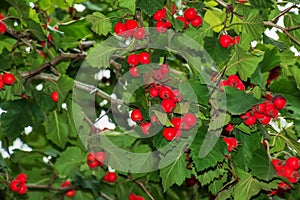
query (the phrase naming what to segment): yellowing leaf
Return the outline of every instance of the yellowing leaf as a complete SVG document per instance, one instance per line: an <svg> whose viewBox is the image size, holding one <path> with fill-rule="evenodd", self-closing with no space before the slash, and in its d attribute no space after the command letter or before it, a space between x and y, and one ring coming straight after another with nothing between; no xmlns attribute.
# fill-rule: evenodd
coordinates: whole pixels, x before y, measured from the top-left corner
<svg viewBox="0 0 300 200"><path fill-rule="evenodd" d="M204 20L213 27L213 31L218 32L219 32L223 29L223 25L222 22L224 21L225 17L225 13L221 11L221 10L217 8L212 8L214 9L207 10L207 11L204 16Z"/></svg>

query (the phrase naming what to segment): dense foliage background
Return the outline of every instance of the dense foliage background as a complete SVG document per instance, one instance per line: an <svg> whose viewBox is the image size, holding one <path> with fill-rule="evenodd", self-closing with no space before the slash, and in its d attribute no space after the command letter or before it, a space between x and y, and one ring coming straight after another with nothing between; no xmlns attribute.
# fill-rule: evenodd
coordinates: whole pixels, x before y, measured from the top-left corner
<svg viewBox="0 0 300 200"><path fill-rule="evenodd" d="M300 147L300 64L299 60L300 34L299 0L282 1L268 0L221 0L183 1L167 0L7 0L0 3L0 72L4 81L0 89L0 177L1 199L61 199L65 198L82 199L206 199L299 199L299 167L291 168L284 164L291 157L297 161L293 165L299 165ZM191 112L198 120L183 129L181 136L165 136L164 128L173 128L172 118L184 116ZM164 106L175 105L170 113L160 106L163 100L148 92L159 85L166 91L166 87L179 94L176 104L168 103ZM146 34L140 38L115 33L117 22L125 23L132 19L136 20L140 28L145 28ZM117 146L127 152L144 153L155 151L169 145L170 149L159 151L155 160L140 159L121 153L97 137L104 136ZM187 8L195 8L202 21L196 27L191 23L185 24L176 17L183 16ZM150 53L151 65L135 67L127 59L130 54ZM237 39L224 48L219 38L224 34ZM133 109L140 109L144 120L132 120L131 113ZM261 116L257 106L268 102L268 113ZM22 193L19 189L21 185L19 174L28 176ZM166 16L158 20L154 15L164 7ZM284 105L276 108L275 97L283 97ZM172 163L163 163L169 156L173 158ZM96 152L100 152L100 160L94 157ZM254 122L248 119L255 115ZM166 26L167 21L173 26Z"/></svg>

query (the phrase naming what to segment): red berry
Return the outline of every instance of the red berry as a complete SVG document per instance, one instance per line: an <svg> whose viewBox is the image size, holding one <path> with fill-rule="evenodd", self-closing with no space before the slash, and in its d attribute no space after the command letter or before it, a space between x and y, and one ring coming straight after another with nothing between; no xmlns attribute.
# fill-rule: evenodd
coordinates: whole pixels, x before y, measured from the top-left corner
<svg viewBox="0 0 300 200"><path fill-rule="evenodd" d="M127 20L125 23L126 29L129 30L136 29L138 26L138 22L136 20L130 19L131 20Z"/></svg>
<svg viewBox="0 0 300 200"><path fill-rule="evenodd" d="M137 67L133 67L133 66L129 68L129 73L134 77L138 77L139 75L138 68Z"/></svg>
<svg viewBox="0 0 300 200"><path fill-rule="evenodd" d="M197 28L201 26L203 22L202 17L197 15L198 16L194 17L196 18L191 21L192 26L196 27Z"/></svg>
<svg viewBox="0 0 300 200"><path fill-rule="evenodd" d="M71 182L69 181L65 181L61 183L61 187L67 187L71 185Z"/></svg>
<svg viewBox="0 0 300 200"><path fill-rule="evenodd" d="M153 16L154 20L159 21L163 21L161 20L166 18L166 10L164 9L160 9L156 11Z"/></svg>
<svg viewBox="0 0 300 200"><path fill-rule="evenodd" d="M177 133L177 129L169 127L167 129L166 127L163 131L163 136L166 140L170 141L174 139Z"/></svg>
<svg viewBox="0 0 300 200"><path fill-rule="evenodd" d="M238 76L236 75L231 75L227 78L227 82L229 86L236 87L241 83L242 83L242 82Z"/></svg>
<svg viewBox="0 0 300 200"><path fill-rule="evenodd" d="M76 193L76 191L77 190L74 189L70 190L66 192L65 193L66 196L70 198L74 197Z"/></svg>
<svg viewBox="0 0 300 200"><path fill-rule="evenodd" d="M159 33L166 33L168 27L167 26L165 22L159 21L158 21L155 26L156 27L156 31Z"/></svg>
<svg viewBox="0 0 300 200"><path fill-rule="evenodd" d="M14 181L13 179L10 183L10 189L15 192L19 191L20 188L22 184L21 184L19 180L14 179Z"/></svg>
<svg viewBox="0 0 300 200"><path fill-rule="evenodd" d="M139 55L137 54L133 54L135 53L131 54L127 57L127 62L129 66L137 66L139 62Z"/></svg>
<svg viewBox="0 0 300 200"><path fill-rule="evenodd" d="M50 43L54 42L53 41L53 39L52 35L48 35L48 37L47 38Z"/></svg>
<svg viewBox="0 0 300 200"><path fill-rule="evenodd" d="M171 120L171 124L172 123L174 128L179 129L181 129L182 128L181 123L182 123L182 119L178 117L174 118Z"/></svg>
<svg viewBox="0 0 300 200"><path fill-rule="evenodd" d="M231 46L233 41L231 40L233 40L232 37L227 34L224 34L219 37L219 41L220 45L224 48L227 48Z"/></svg>
<svg viewBox="0 0 300 200"><path fill-rule="evenodd" d="M192 178L186 178L185 182L187 186L191 187L195 185L197 182L197 180L193 174L191 177Z"/></svg>
<svg viewBox="0 0 300 200"><path fill-rule="evenodd" d="M230 123L226 125L225 130L229 132L233 131L234 127L235 126Z"/></svg>
<svg viewBox="0 0 300 200"><path fill-rule="evenodd" d="M173 111L176 107L176 103L173 101L169 99L165 99L163 100L162 101L161 106L164 112L169 113L173 112Z"/></svg>
<svg viewBox="0 0 300 200"><path fill-rule="evenodd" d="M229 86L229 84L227 80L222 80L219 85L219 89L222 93L223 90L223 86Z"/></svg>
<svg viewBox="0 0 300 200"><path fill-rule="evenodd" d="M249 0L236 0L241 4L243 4Z"/></svg>
<svg viewBox="0 0 300 200"><path fill-rule="evenodd" d="M172 100L177 103L182 101L183 100L183 96L178 89L174 89L176 90L173 90L173 94L171 96L171 100Z"/></svg>
<svg viewBox="0 0 300 200"><path fill-rule="evenodd" d="M286 99L282 96L275 96L272 100L272 101L274 105L277 109L281 109L285 107L286 103Z"/></svg>
<svg viewBox="0 0 300 200"><path fill-rule="evenodd" d="M232 45L235 45L239 43L240 43L240 36L235 36L233 39L232 43L234 44Z"/></svg>
<svg viewBox="0 0 300 200"><path fill-rule="evenodd" d="M283 168L282 166L278 172L278 174L279 174L287 178L290 178L294 170L288 166L284 165Z"/></svg>
<svg viewBox="0 0 300 200"><path fill-rule="evenodd" d="M4 16L1 12L0 14L0 20L3 20L4 18Z"/></svg>
<svg viewBox="0 0 300 200"><path fill-rule="evenodd" d="M114 27L114 31L117 35L121 36L125 34L123 33L127 30L125 24L124 24L120 22L116 23Z"/></svg>
<svg viewBox="0 0 300 200"><path fill-rule="evenodd" d="M44 52L39 50L36 50L36 52L40 55L41 55L44 60L46 59L46 56Z"/></svg>
<svg viewBox="0 0 300 200"><path fill-rule="evenodd" d="M247 111L249 112L245 112L247 113L241 115L240 118L246 120L244 119L248 119L251 115L251 112Z"/></svg>
<svg viewBox="0 0 300 200"><path fill-rule="evenodd" d="M26 193L27 192L27 188L26 184L21 184L19 190L17 192L22 195Z"/></svg>
<svg viewBox="0 0 300 200"><path fill-rule="evenodd" d="M165 24L167 28L171 28L173 26L172 23L167 20L165 23Z"/></svg>
<svg viewBox="0 0 300 200"><path fill-rule="evenodd" d="M147 135L149 134L149 130L151 126L151 123L149 122L145 122L141 124L141 127L144 134Z"/></svg>
<svg viewBox="0 0 300 200"><path fill-rule="evenodd" d="M145 38L145 36L146 32L144 28L137 28L133 33L133 37L137 39L137 40L141 40Z"/></svg>
<svg viewBox="0 0 300 200"><path fill-rule="evenodd" d="M263 116L263 117L259 119L259 122L264 125L270 124L268 123L271 121L271 117L266 115Z"/></svg>
<svg viewBox="0 0 300 200"><path fill-rule="evenodd" d="M117 180L117 176L115 172L109 172L105 175L107 175L107 179L109 183L110 181L112 183L116 181Z"/></svg>
<svg viewBox="0 0 300 200"><path fill-rule="evenodd" d="M176 19L183 22L184 24L184 29L188 28L189 22L186 20L187 19L181 16L178 16Z"/></svg>
<svg viewBox="0 0 300 200"><path fill-rule="evenodd" d="M276 107L275 107L273 103L267 103L266 105L266 109L265 114L268 115L273 118L277 117L278 113L278 111Z"/></svg>
<svg viewBox="0 0 300 200"><path fill-rule="evenodd" d="M293 169L294 170L298 170L300 167L300 159L298 157L294 156L290 157L286 160L286 165Z"/></svg>
<svg viewBox="0 0 300 200"><path fill-rule="evenodd" d="M273 158L272 163L276 171L278 171L282 168L284 164L282 160L278 159L274 159Z"/></svg>
<svg viewBox="0 0 300 200"><path fill-rule="evenodd" d="M6 32L7 28L5 24L5 22L4 24L1 20L0 23L0 34L4 34Z"/></svg>
<svg viewBox="0 0 300 200"><path fill-rule="evenodd" d="M12 85L15 81L15 76L13 74L9 73L5 73L2 77L2 79L6 85Z"/></svg>
<svg viewBox="0 0 300 200"><path fill-rule="evenodd" d="M105 152L101 151L99 151L94 154L95 159L99 162L103 162L106 158L106 156Z"/></svg>
<svg viewBox="0 0 300 200"><path fill-rule="evenodd" d="M197 12L195 8L187 8L184 12L184 18L189 21L190 21L194 20L197 16Z"/></svg>
<svg viewBox="0 0 300 200"><path fill-rule="evenodd" d="M233 149L237 148L238 144L237 140L235 140L237 139L233 137L229 137L227 138L222 138L225 143L226 143L228 152L231 152Z"/></svg>
<svg viewBox="0 0 300 200"><path fill-rule="evenodd" d="M4 88L5 84L3 80L1 78L0 80L0 90Z"/></svg>
<svg viewBox="0 0 300 200"><path fill-rule="evenodd" d="M170 99L173 93L173 92L170 88L166 86L162 86L159 91L159 97L162 99Z"/></svg>
<svg viewBox="0 0 300 200"><path fill-rule="evenodd" d="M182 119L182 123L191 127L193 127L196 123L197 119L193 113L188 113L184 115Z"/></svg>
<svg viewBox="0 0 300 200"><path fill-rule="evenodd" d="M87 157L87 163L89 167L89 168L93 169L97 167L98 166L98 162L95 157L95 154L93 153L89 153Z"/></svg>
<svg viewBox="0 0 300 200"><path fill-rule="evenodd" d="M131 114L131 119L136 122L140 122L144 119L143 118L142 114L139 109L134 109Z"/></svg>
<svg viewBox="0 0 300 200"><path fill-rule="evenodd" d="M159 90L156 88L150 88L149 90L149 94L152 98L156 98L159 94Z"/></svg>
<svg viewBox="0 0 300 200"><path fill-rule="evenodd" d="M19 180L21 184L22 184L26 183L27 179L27 175L23 173L19 174L16 178L18 180Z"/></svg>
<svg viewBox="0 0 300 200"><path fill-rule="evenodd" d="M130 193L129 196L129 200L135 200L136 199L136 195L134 193Z"/></svg>
<svg viewBox="0 0 300 200"><path fill-rule="evenodd" d="M256 117L252 115L250 117L244 120L244 122L247 126L251 126L255 124L256 122Z"/></svg>
<svg viewBox="0 0 300 200"><path fill-rule="evenodd" d="M146 52L141 52L138 57L139 57L139 62L142 64L149 64L150 62L150 53Z"/></svg>
<svg viewBox="0 0 300 200"><path fill-rule="evenodd" d="M261 103L261 104L254 105L252 108L253 111L258 113L262 113L261 114L265 112L266 108L266 104L265 103Z"/></svg>
<svg viewBox="0 0 300 200"><path fill-rule="evenodd" d="M58 92L56 91L51 93L51 98L54 102L58 102L59 98L58 100Z"/></svg>

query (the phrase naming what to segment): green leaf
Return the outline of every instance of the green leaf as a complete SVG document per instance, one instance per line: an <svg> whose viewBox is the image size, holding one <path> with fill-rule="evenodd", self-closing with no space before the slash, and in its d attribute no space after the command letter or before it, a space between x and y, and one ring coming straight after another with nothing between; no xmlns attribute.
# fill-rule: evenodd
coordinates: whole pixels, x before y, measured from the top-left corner
<svg viewBox="0 0 300 200"><path fill-rule="evenodd" d="M171 126L173 126L169 119L167 114L165 112L161 112L156 110L152 110L152 113L153 111L156 117L157 117L161 124L162 124L168 127Z"/></svg>
<svg viewBox="0 0 300 200"><path fill-rule="evenodd" d="M221 12L223 11L215 7L208 10L207 10L204 16L204 20L212 27L213 31L218 32L220 32L223 28L224 27L223 22L226 16L225 12Z"/></svg>
<svg viewBox="0 0 300 200"><path fill-rule="evenodd" d="M268 184L264 182L260 182L256 179L251 176L251 174L241 170L235 170L238 172L238 176L240 179L240 180L234 187L234 199L238 199L249 200L254 196L260 192L262 190L267 190L267 191L272 189L272 187L268 186Z"/></svg>
<svg viewBox="0 0 300 200"><path fill-rule="evenodd" d="M5 35L0 35L0 52L1 54L3 50L5 47L8 51L12 51L12 49L14 45L14 44L18 41L13 38L9 37Z"/></svg>
<svg viewBox="0 0 300 200"><path fill-rule="evenodd" d="M110 19L103 14L99 12L95 12L91 15L87 15L86 18L86 20L92 24L92 30L96 33L100 35L102 35L106 36L112 29L112 24Z"/></svg>
<svg viewBox="0 0 300 200"><path fill-rule="evenodd" d="M248 9L245 9L244 14L244 19L242 22L242 38L244 38L244 36L248 37L250 40L251 41L259 39L261 39L263 33L265 29L263 23L263 21L259 12L259 10L253 9L252 9L250 13Z"/></svg>
<svg viewBox="0 0 300 200"><path fill-rule="evenodd" d="M271 70L277 66L279 66L281 62L278 54L278 50L275 48L271 49L267 49L264 54L264 58L263 59L259 65L261 67L261 71L264 72L270 71Z"/></svg>
<svg viewBox="0 0 300 200"><path fill-rule="evenodd" d="M204 47L206 50L217 64L222 64L226 62L229 59L230 55L230 48L224 48L220 46L219 41L216 37L205 37L204 40Z"/></svg>
<svg viewBox="0 0 300 200"><path fill-rule="evenodd" d="M251 77L251 76L256 70L260 61L262 60L262 57L258 57L250 54L246 54L243 49L237 46L236 49L236 50L230 59L227 66L226 75L236 74L237 71L239 75L242 80L244 81L248 80L246 79Z"/></svg>
<svg viewBox="0 0 300 200"><path fill-rule="evenodd" d="M59 79L57 83L58 91L59 95L59 99L58 103L59 105L63 103L64 101L65 103L65 99L69 92L73 89L74 85L74 80L69 77L66 75L62 75Z"/></svg>
<svg viewBox="0 0 300 200"><path fill-rule="evenodd" d="M227 175L223 176L220 180L215 180L210 184L208 188L209 188L209 190L212 194L216 194L223 188L224 184L226 181Z"/></svg>
<svg viewBox="0 0 300 200"><path fill-rule="evenodd" d="M162 179L162 183L164 192L166 192L168 188L174 184L181 185L185 179L191 176L191 170L188 170L186 167L187 162L184 154L182 155L180 154L174 162L170 165L160 170L160 176Z"/></svg>
<svg viewBox="0 0 300 200"><path fill-rule="evenodd" d="M29 102L25 100L18 100L14 101L7 101L0 104L0 108L1 108L7 112L1 114L0 121L1 128L3 132L8 138L12 140L16 138L23 132L25 127L30 126L34 128L38 127L43 119L44 117L40 108L35 104Z"/></svg>
<svg viewBox="0 0 300 200"><path fill-rule="evenodd" d="M198 176L198 178L197 178L200 182L202 186L206 185L219 178L219 176L224 176L222 175L226 172L225 171L223 168L219 168L217 167L216 169L212 170L210 170Z"/></svg>
<svg viewBox="0 0 300 200"><path fill-rule="evenodd" d="M27 23L29 31L40 41L44 41L46 40L46 36L45 36L41 27L41 24L38 23L32 20L28 20Z"/></svg>
<svg viewBox="0 0 300 200"><path fill-rule="evenodd" d="M22 21L23 20L27 20L29 15L29 10L30 8L28 3L25 2L27 1L11 0L5 0L10 4L11 4L13 8L15 8L20 16L16 16L16 17L20 17Z"/></svg>
<svg viewBox="0 0 300 200"><path fill-rule="evenodd" d="M44 123L45 129L47 134L47 138L53 142L55 144L62 148L64 148L68 140L68 132L69 134L68 122L65 116L59 115L57 111L55 109L54 111L49 113L47 117L46 115L46 120Z"/></svg>
<svg viewBox="0 0 300 200"><path fill-rule="evenodd" d="M270 44L274 46L280 50L281 51L285 50L287 49L287 45L285 43L275 40L274 39L269 37L264 34L263 35L263 43L266 44Z"/></svg>
<svg viewBox="0 0 300 200"><path fill-rule="evenodd" d="M261 99L259 100L255 98L252 94L248 94L243 91L237 89L230 86L226 86L225 85L224 90L226 94L226 99L223 100L221 106L222 108L226 110L232 114L237 115L245 113L247 111L252 108L252 106L263 102L263 100ZM238 96L240 98L235 98Z"/></svg>
<svg viewBox="0 0 300 200"><path fill-rule="evenodd" d="M296 65L289 67L289 69L291 73L294 78L297 85L297 88L300 89L300 68L298 64L298 66Z"/></svg>
<svg viewBox="0 0 300 200"><path fill-rule="evenodd" d="M251 6L255 7L259 9L273 8L274 2L271 0L249 0L251 4Z"/></svg>
<svg viewBox="0 0 300 200"><path fill-rule="evenodd" d="M119 0L119 6L124 8L128 8L131 12L133 14L135 13L136 7L136 0Z"/></svg>
<svg viewBox="0 0 300 200"><path fill-rule="evenodd" d="M158 9L162 9L164 5L164 1L158 0L150 0L152 1L144 0L137 0L137 8L139 8L143 11L149 16L152 16Z"/></svg>
<svg viewBox="0 0 300 200"><path fill-rule="evenodd" d="M300 20L298 15L294 13L290 12L288 12L284 17L284 26L287 27L295 27L299 25L300 24ZM298 29L291 31L290 34L296 38L300 38L300 32L299 27ZM296 43L295 45L297 45ZM299 45L298 46L299 48Z"/></svg>
<svg viewBox="0 0 300 200"><path fill-rule="evenodd" d="M251 174L261 180L269 181L274 178L278 176L276 171L275 171L274 167L269 158L269 156L264 147L261 144L261 148L253 152L253 156L252 159L249 164L249 168L251 169Z"/></svg>
<svg viewBox="0 0 300 200"><path fill-rule="evenodd" d="M284 149L286 145L285 141L281 137L277 137L273 136L272 138L271 136L271 140L270 143L275 145L270 148L270 152L271 154L279 152L284 150Z"/></svg>
<svg viewBox="0 0 300 200"><path fill-rule="evenodd" d="M54 165L55 169L59 172L61 176L72 177L73 177L75 169L79 169L79 166L86 161L86 155L80 148L76 147L68 147L65 151L61 153Z"/></svg>

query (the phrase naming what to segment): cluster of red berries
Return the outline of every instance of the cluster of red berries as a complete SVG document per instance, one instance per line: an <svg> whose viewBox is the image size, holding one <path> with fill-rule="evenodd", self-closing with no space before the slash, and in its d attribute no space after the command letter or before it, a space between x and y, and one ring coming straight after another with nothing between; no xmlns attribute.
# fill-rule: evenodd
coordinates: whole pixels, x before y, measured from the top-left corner
<svg viewBox="0 0 300 200"><path fill-rule="evenodd" d="M11 190L20 194L21 194L21 195L26 193L27 191L26 180L27 182L27 175L23 173L19 174L16 178L17 179L12 180L10 183L10 188Z"/></svg>
<svg viewBox="0 0 300 200"><path fill-rule="evenodd" d="M288 179L290 183L297 183L299 180L299 173L298 171L300 167L300 160L298 157L294 156L288 158L284 161L279 159L274 159L273 158L272 163L276 171L279 176L284 177ZM291 188L289 184L283 181L282 182L278 184L278 190L271 191L273 195L282 190L287 190Z"/></svg>
<svg viewBox="0 0 300 200"><path fill-rule="evenodd" d="M117 179L117 175L115 171L109 171L104 175L103 180L107 182L112 183L116 182Z"/></svg>
<svg viewBox="0 0 300 200"><path fill-rule="evenodd" d="M133 37L138 40L141 40L145 38L146 32L144 28L139 26L138 22L137 21L133 19L130 19L125 22L126 23L117 22L114 27L114 32L118 35L122 37L127 38Z"/></svg>
<svg viewBox="0 0 300 200"><path fill-rule="evenodd" d="M106 158L106 156L105 152L101 151L97 151L99 152L92 152L88 153L87 160L87 164L89 167L89 168L93 169L99 166L102 167L104 166L103 162Z"/></svg>
<svg viewBox="0 0 300 200"><path fill-rule="evenodd" d="M15 81L16 80L14 75L10 73L5 73L3 74L4 75L0 74L0 90L4 88L5 85L12 85Z"/></svg>
<svg viewBox="0 0 300 200"><path fill-rule="evenodd" d="M183 99L182 95L178 89L173 89L166 85L162 84L152 83L149 89L149 96L153 99L158 97L161 101L161 106L162 110L166 113L172 113L176 107L178 103L182 101ZM192 113L187 113L180 117L175 117L171 119L172 127L165 127L162 133L166 140L170 141L181 136L183 130L189 130L195 125L197 120L196 116ZM158 121L154 114L151 118L151 123L145 120L143 123L143 115L139 109L134 109L131 113L131 119L137 123L141 125L142 130L144 134L148 135L151 124ZM160 74L160 79L162 76L164 77L169 69L168 65L162 64L159 70L163 74Z"/></svg>
<svg viewBox="0 0 300 200"><path fill-rule="evenodd" d="M76 190L75 189L71 189L65 192L65 196L71 198L75 196L76 192ZM61 187L63 188L72 186L71 185L71 182L69 181L65 181L61 183Z"/></svg>
<svg viewBox="0 0 300 200"><path fill-rule="evenodd" d="M203 22L202 17L198 14L196 9L194 8L187 8L184 12L183 16L177 16L176 19L183 22L184 24L184 29L187 29L189 25L190 24L196 28L200 27L201 26ZM172 24L167 18L166 8L162 8L162 9L157 10L153 16L153 17L156 22L156 31L160 33L164 33L168 30L167 29L172 27ZM172 10L172 15L176 14L177 10L175 6L176 5L172 5L173 11Z"/></svg>
<svg viewBox="0 0 300 200"><path fill-rule="evenodd" d="M239 144L238 143L237 139L233 137L226 137L222 138L225 143L226 143L228 152L230 153L231 151L237 148Z"/></svg>
<svg viewBox="0 0 300 200"><path fill-rule="evenodd" d="M145 198L141 196L139 196L133 193L130 193L129 198L129 200L145 200Z"/></svg>
<svg viewBox="0 0 300 200"><path fill-rule="evenodd" d="M240 41L240 36L236 36L232 38L230 35L226 34L222 34L219 38L219 44L224 48L228 48L239 43Z"/></svg>
<svg viewBox="0 0 300 200"><path fill-rule="evenodd" d="M145 64L145 65L150 63L150 53L148 52L141 52L138 54L134 53L130 54L127 58L127 62L130 67L129 70L130 74L134 77L138 77L139 75L138 69L135 67L139 64Z"/></svg>
<svg viewBox="0 0 300 200"><path fill-rule="evenodd" d="M58 102L59 98L58 97L59 95L57 91L55 91L51 93L51 98L53 102Z"/></svg>
<svg viewBox="0 0 300 200"><path fill-rule="evenodd" d="M272 99L266 99L263 103L259 104L253 106L251 110L240 116L240 118L244 120L244 123L248 126L253 126L257 121L262 124L265 125L269 124L272 118L276 118L278 115L280 109L284 108L286 104L286 99L282 96L278 95L272 98L270 97L267 97Z"/></svg>
<svg viewBox="0 0 300 200"><path fill-rule="evenodd" d="M7 29L6 25L3 20L4 20L4 17L2 13L0 13L0 34L4 34L5 33Z"/></svg>
<svg viewBox="0 0 300 200"><path fill-rule="evenodd" d="M236 75L231 75L225 80L221 81L219 87L220 87L220 91L223 91L223 86L230 86L243 91L245 90L245 86L238 76Z"/></svg>

